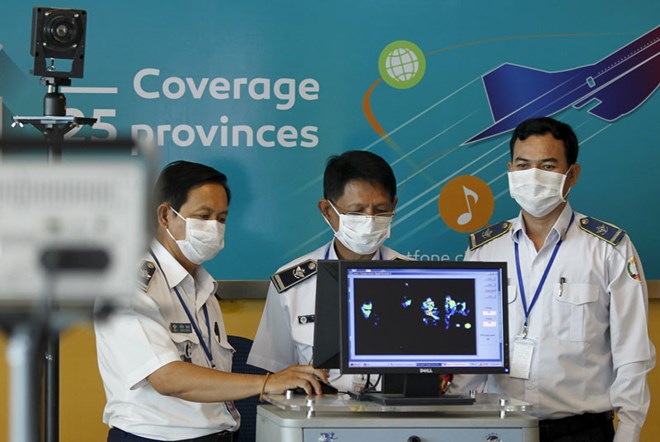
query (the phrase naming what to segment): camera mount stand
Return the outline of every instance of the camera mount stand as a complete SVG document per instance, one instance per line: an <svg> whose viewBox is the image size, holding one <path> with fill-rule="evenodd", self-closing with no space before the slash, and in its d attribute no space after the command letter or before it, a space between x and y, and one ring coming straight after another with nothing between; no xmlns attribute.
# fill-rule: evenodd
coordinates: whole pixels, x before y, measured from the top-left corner
<svg viewBox="0 0 660 442"><path fill-rule="evenodd" d="M56 162L61 159L63 138L66 134L75 127L86 125L92 126L98 120L94 118L76 117L66 115L66 97L59 90L59 86L70 86L71 80L67 78L49 77L42 77L41 80L42 85L47 86L47 92L44 97L43 109L44 113L43 116L14 116L13 119L12 127L18 126L22 127L26 124L32 125L44 135L48 146L48 158L49 162Z"/></svg>

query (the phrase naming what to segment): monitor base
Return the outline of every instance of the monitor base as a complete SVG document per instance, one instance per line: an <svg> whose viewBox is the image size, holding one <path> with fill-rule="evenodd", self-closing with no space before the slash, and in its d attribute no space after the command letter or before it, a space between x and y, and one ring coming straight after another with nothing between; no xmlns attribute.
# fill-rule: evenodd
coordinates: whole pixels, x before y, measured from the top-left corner
<svg viewBox="0 0 660 442"><path fill-rule="evenodd" d="M471 405L475 403L475 399L469 396L446 394L436 397L412 397L401 394L373 393L366 393L368 394L363 394L360 400L372 402L387 406L410 405L420 406L421 405Z"/></svg>

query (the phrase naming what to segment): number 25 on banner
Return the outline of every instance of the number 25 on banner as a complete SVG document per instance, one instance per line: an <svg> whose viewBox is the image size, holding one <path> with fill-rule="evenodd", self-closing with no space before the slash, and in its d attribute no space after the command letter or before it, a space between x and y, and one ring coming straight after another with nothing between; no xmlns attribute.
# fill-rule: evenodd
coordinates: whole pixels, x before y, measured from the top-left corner
<svg viewBox="0 0 660 442"><path fill-rule="evenodd" d="M444 222L453 230L464 233L472 232L488 224L494 209L494 198L491 190L485 182L479 178L465 175L457 177L449 181L441 190L438 201L439 213Z"/></svg>

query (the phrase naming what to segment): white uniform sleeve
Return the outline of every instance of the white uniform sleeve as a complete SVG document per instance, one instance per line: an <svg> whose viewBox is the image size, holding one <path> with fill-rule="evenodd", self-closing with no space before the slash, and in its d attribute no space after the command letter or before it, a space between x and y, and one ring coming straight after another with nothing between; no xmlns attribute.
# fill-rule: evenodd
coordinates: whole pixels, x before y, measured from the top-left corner
<svg viewBox="0 0 660 442"><path fill-rule="evenodd" d="M610 324L611 344L615 378L610 390L610 399L618 415L618 423L615 442L637 441L650 404L650 393L647 374L655 366L655 349L648 336L648 293L642 267L636 250L627 237L615 250L608 261L608 273L613 276L608 286L610 297Z"/></svg>
<svg viewBox="0 0 660 442"><path fill-rule="evenodd" d="M95 322L95 327L99 364L102 372L113 373L113 379L122 379L128 389L138 388L145 382L147 377L161 367L171 362L180 360L178 352L170 337L156 303L144 293L140 292L135 299L133 310L121 311L113 314L105 320Z"/></svg>
<svg viewBox="0 0 660 442"><path fill-rule="evenodd" d="M279 371L291 365L297 364L295 345L292 338L291 326L288 314L282 300L283 295L278 293L271 282L268 292L263 314L248 358L247 363L264 369L273 372Z"/></svg>

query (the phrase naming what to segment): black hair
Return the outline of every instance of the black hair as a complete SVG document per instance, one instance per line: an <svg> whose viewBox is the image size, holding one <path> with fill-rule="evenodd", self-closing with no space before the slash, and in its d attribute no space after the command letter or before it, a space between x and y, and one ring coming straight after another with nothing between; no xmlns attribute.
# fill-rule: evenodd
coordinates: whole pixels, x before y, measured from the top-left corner
<svg viewBox="0 0 660 442"><path fill-rule="evenodd" d="M533 135L544 135L548 133L552 134L554 138L563 142L566 160L569 166L577 163L578 151L578 140L576 135L572 128L567 124L549 117L541 117L526 120L519 124L513 132L510 142L510 147L511 159L513 159L513 151L516 140L524 140Z"/></svg>
<svg viewBox="0 0 660 442"><path fill-rule="evenodd" d="M396 180L393 172L389 164L381 157L373 153L366 151L348 151L338 156L333 156L328 159L324 175L323 188L324 198L336 202L344 193L345 187L348 182L356 180L360 180L368 182L375 185L380 185L389 195L392 202L396 196Z"/></svg>
<svg viewBox="0 0 660 442"><path fill-rule="evenodd" d="M168 203L174 210L179 211L181 207L187 200L189 191L208 183L215 183L221 185L226 191L228 204L231 197L230 189L227 184L227 176L213 168L202 164L185 161L176 161L166 165L161 172L155 185L154 200L154 209L163 203Z"/></svg>

